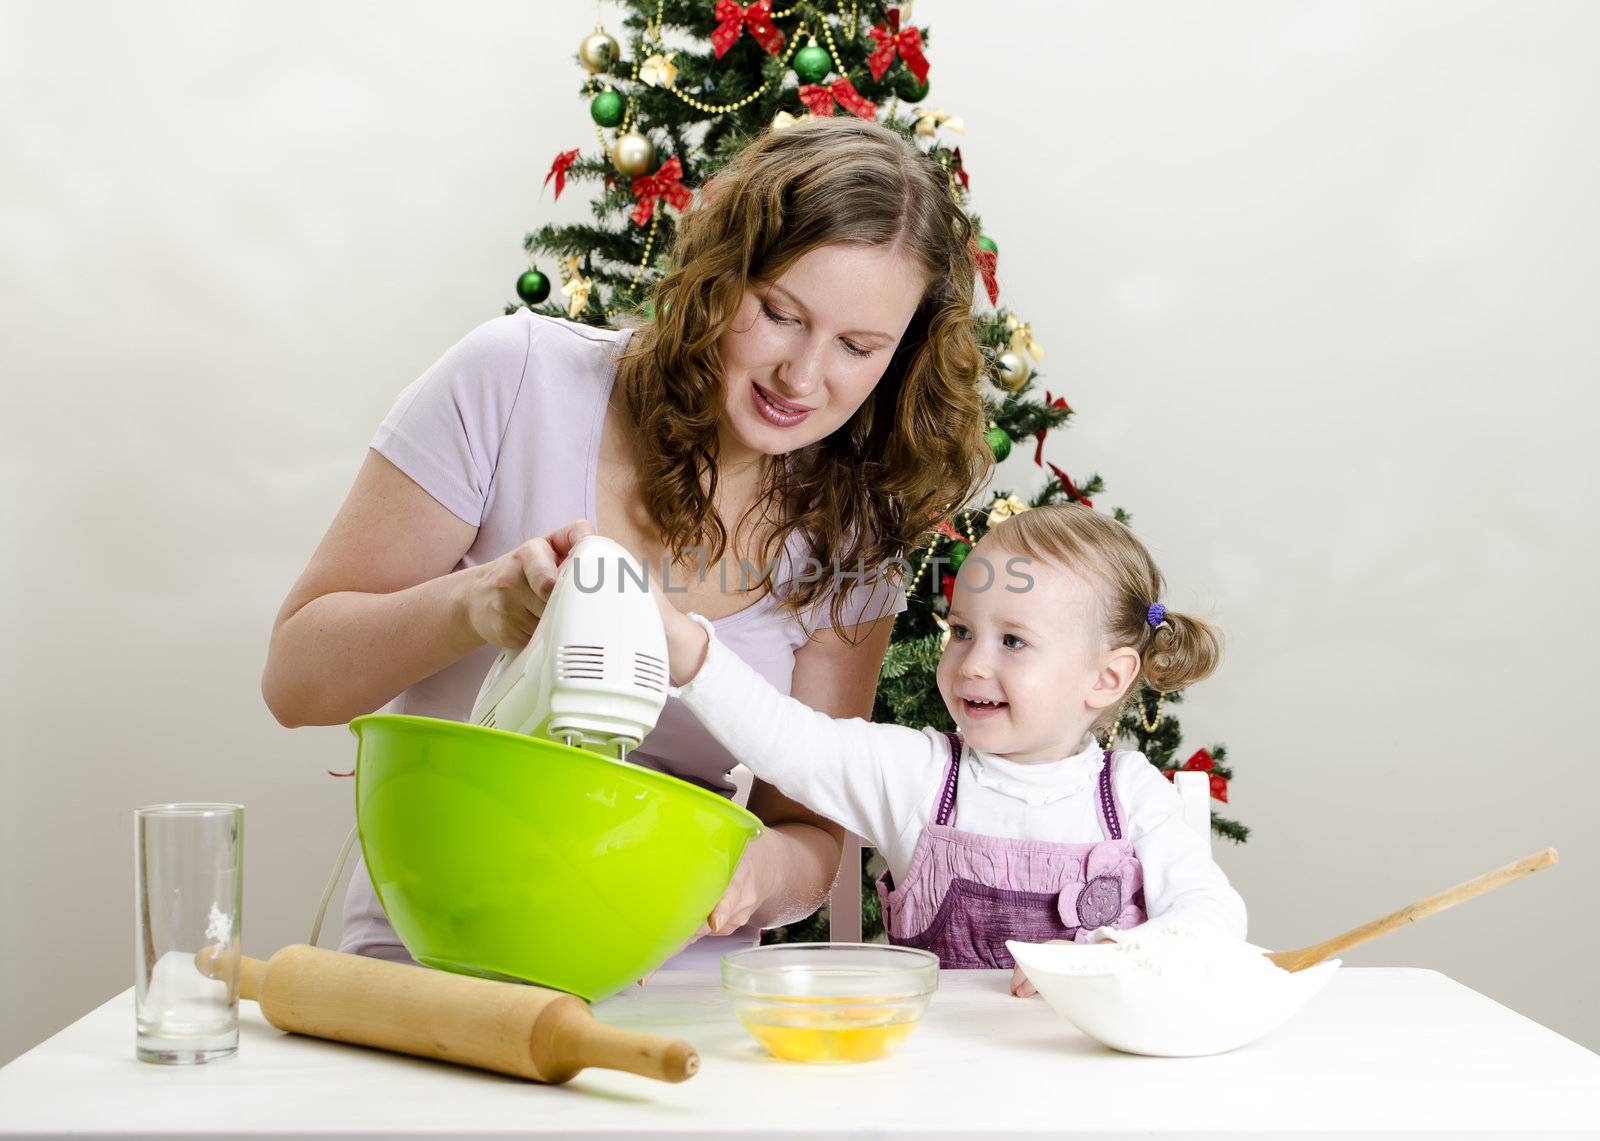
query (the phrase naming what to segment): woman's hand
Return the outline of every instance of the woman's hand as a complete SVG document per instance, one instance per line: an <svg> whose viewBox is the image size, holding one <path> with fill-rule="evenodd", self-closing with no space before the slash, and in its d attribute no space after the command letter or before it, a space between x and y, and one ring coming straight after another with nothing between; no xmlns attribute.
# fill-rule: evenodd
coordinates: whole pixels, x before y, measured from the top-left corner
<svg viewBox="0 0 1600 1141"><path fill-rule="evenodd" d="M674 953L672 958L704 936L731 934L745 925L768 898L778 890L779 879L774 875L774 834L770 829L748 845L725 892L708 917ZM644 986L656 972L652 971L636 984Z"/></svg>
<svg viewBox="0 0 1600 1141"><path fill-rule="evenodd" d="M746 925L760 908L778 891L781 880L774 860L778 837L769 829L748 845L725 892L705 921L690 939L691 943L703 936L731 934Z"/></svg>
<svg viewBox="0 0 1600 1141"><path fill-rule="evenodd" d="M674 956L704 936L731 934L745 925L762 905L777 891L782 878L775 875L774 857L777 844L774 832L769 830L748 845L725 892L708 917L676 952ZM651 971L638 985L644 985L655 972Z"/></svg>
<svg viewBox="0 0 1600 1141"><path fill-rule="evenodd" d="M487 642L504 648L521 649L531 637L555 583L559 567L579 540L596 532L586 520L577 520L543 537L528 540L510 552L463 575L457 603L464 620L476 636Z"/></svg>

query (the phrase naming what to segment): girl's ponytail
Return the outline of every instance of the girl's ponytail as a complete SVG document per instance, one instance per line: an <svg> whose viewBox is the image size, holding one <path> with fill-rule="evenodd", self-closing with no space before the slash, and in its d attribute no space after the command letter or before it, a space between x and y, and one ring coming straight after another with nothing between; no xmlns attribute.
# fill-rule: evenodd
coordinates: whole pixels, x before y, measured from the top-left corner
<svg viewBox="0 0 1600 1141"><path fill-rule="evenodd" d="M1203 620L1167 610L1151 635L1142 652L1142 678L1151 689L1164 693L1186 688L1210 675L1220 662L1221 641L1218 629Z"/></svg>
<svg viewBox="0 0 1600 1141"><path fill-rule="evenodd" d="M1036 560L1066 567L1090 578L1096 585L1102 638L1107 647L1129 646L1140 654L1142 683L1161 694L1183 689L1208 676L1218 666L1222 650L1219 630L1202 619L1167 611L1162 602L1164 579L1147 549L1127 528L1109 516L1076 504L1058 504L1027 510L996 523L987 532L1006 547ZM1112 706L1093 727L1099 732L1117 724L1118 707Z"/></svg>

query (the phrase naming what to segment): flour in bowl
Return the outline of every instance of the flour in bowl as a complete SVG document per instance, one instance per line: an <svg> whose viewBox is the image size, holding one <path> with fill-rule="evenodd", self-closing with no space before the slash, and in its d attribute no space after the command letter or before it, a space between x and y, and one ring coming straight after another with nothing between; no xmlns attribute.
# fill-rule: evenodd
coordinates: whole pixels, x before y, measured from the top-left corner
<svg viewBox="0 0 1600 1141"><path fill-rule="evenodd" d="M1201 927L1173 922L1169 924L1151 924L1133 931L1112 933L1115 941L1087 945L1083 956L1064 956L1054 965L1057 973L1075 975L1115 974L1132 977L1160 977L1178 979L1242 979L1276 975L1285 973L1265 958L1262 950L1238 939Z"/></svg>

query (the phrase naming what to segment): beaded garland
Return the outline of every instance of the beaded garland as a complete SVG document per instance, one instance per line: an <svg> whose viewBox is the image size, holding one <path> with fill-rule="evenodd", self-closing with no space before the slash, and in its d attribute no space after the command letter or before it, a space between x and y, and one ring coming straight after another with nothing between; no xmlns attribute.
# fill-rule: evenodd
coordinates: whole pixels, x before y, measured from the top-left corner
<svg viewBox="0 0 1600 1141"><path fill-rule="evenodd" d="M678 87L672 72L668 71L662 87L690 107L704 114L717 115L739 111L762 97L773 85L770 79L742 98L726 104L712 104L696 98ZM653 215L642 256L633 273L628 292L632 298L650 264L660 220L659 212ZM851 0L847 14L844 0L836 0L842 35L846 42L855 41L860 15L859 0ZM659 53L667 50L660 34L664 23L664 0L658 0L654 21L646 23L642 43L652 45ZM821 20L821 32L829 55L839 74L846 74L830 21ZM780 62L788 67L794 54L810 33L809 26L803 21L788 39ZM636 101L626 95L624 118L614 129L619 139L635 126ZM600 75L592 75L584 88L591 99L606 86ZM607 136L606 129L596 123L596 138L602 150L609 154L614 144ZM947 173L953 199L960 201L955 177L945 156L939 158ZM630 72L630 86L636 87L640 80L640 52L636 51ZM793 15L800 8L799 4L770 13L774 20ZM888 103L888 117L892 119L900 106L897 94Z"/></svg>

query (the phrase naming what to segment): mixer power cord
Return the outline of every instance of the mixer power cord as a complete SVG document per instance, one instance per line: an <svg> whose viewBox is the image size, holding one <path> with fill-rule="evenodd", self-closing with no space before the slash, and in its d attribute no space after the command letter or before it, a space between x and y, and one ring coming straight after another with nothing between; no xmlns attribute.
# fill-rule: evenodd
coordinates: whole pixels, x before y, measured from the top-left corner
<svg viewBox="0 0 1600 1141"><path fill-rule="evenodd" d="M308 942L312 946L316 946L328 906L342 873L344 867L357 836L357 827L353 825L343 844L332 872L322 896L311 930Z"/></svg>

